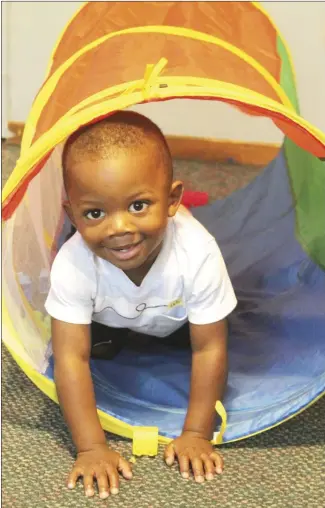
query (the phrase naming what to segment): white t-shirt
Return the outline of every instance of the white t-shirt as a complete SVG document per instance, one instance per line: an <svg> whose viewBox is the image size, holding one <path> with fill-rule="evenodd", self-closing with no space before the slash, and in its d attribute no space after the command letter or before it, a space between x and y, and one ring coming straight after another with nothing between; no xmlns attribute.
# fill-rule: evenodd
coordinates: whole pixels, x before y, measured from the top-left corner
<svg viewBox="0 0 325 508"><path fill-rule="evenodd" d="M124 328L159 337L168 336L188 321L194 324L209 324L223 319L232 312L237 303L233 288L222 256L214 238L189 212L178 211L175 217L169 219L161 251L139 287L134 284L123 271L105 260L96 256L87 246L78 232L63 245L55 258L51 272L51 287L45 306L47 311L52 317L65 322L80 324L90 324L92 320L111 327Z"/></svg>

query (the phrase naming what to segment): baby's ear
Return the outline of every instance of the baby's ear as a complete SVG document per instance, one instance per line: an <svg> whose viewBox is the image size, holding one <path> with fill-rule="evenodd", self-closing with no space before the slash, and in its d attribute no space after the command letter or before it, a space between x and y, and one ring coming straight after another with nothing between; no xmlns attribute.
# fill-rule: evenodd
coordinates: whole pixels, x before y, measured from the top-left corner
<svg viewBox="0 0 325 508"><path fill-rule="evenodd" d="M180 181L174 181L171 186L169 197L168 213L168 217L173 217L176 213L180 205L184 189L183 183Z"/></svg>
<svg viewBox="0 0 325 508"><path fill-rule="evenodd" d="M70 203L68 200L65 200L63 203L63 207L70 220L72 224L72 225L76 227Z"/></svg>

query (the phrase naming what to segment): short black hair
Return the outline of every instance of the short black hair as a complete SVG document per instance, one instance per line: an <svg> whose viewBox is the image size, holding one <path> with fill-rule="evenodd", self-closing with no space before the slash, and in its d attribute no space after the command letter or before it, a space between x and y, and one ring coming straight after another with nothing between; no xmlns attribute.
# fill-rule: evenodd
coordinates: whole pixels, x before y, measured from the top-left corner
<svg viewBox="0 0 325 508"><path fill-rule="evenodd" d="M67 164L71 156L74 162L80 162L86 159L93 161L97 161L114 155L123 150L137 150L142 147L150 146L154 146L162 159L166 173L169 186L173 177L173 167L171 154L166 140L162 132L156 124L146 117L136 112L123 110L117 112L102 119L97 122L84 126L71 135L66 142L64 148L62 156L62 161L64 181L66 183Z"/></svg>

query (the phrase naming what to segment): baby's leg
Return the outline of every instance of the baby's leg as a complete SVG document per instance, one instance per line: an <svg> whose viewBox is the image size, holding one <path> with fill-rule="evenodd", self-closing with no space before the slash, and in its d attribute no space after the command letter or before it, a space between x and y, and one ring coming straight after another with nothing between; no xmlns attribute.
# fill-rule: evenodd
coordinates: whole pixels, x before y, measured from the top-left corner
<svg viewBox="0 0 325 508"><path fill-rule="evenodd" d="M113 328L96 322L92 322L91 327L91 338L92 342L91 351L91 358L97 359L112 360L125 346L128 338L129 330L125 328Z"/></svg>
<svg viewBox="0 0 325 508"><path fill-rule="evenodd" d="M106 360L112 360L124 347L140 354L144 352L148 353L153 345L158 342L172 349L191 349L189 324L187 323L167 337L159 338L134 332L126 328L114 328L103 325L96 322L92 322L91 327L92 344L91 353L91 358Z"/></svg>

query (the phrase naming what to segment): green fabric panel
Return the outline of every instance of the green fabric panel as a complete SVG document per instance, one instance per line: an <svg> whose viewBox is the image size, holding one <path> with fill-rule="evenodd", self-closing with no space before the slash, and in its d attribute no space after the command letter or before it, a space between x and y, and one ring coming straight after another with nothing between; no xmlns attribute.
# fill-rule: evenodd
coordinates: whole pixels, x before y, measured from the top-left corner
<svg viewBox="0 0 325 508"><path fill-rule="evenodd" d="M314 261L316 263L325 269L325 163L296 145L291 139L285 137L284 147L295 208L296 218L296 236L302 247ZM299 104L293 71L286 49L279 35L277 38L277 49L282 61L280 84L290 100L299 115Z"/></svg>
<svg viewBox="0 0 325 508"><path fill-rule="evenodd" d="M299 147L287 137L284 142L285 155L287 160L288 169L295 206L296 216L296 236L302 247L314 261L325 270L325 163L321 161L316 157Z"/></svg>
<svg viewBox="0 0 325 508"><path fill-rule="evenodd" d="M290 62L286 49L283 43L281 38L277 35L277 50L280 57L282 61L280 79L280 84L286 94L291 102L297 113L299 113L299 104L293 71Z"/></svg>

